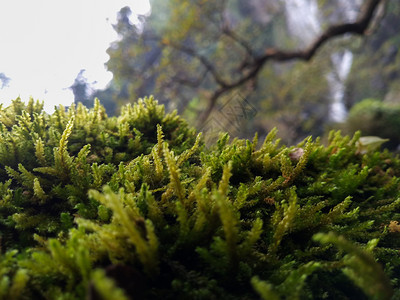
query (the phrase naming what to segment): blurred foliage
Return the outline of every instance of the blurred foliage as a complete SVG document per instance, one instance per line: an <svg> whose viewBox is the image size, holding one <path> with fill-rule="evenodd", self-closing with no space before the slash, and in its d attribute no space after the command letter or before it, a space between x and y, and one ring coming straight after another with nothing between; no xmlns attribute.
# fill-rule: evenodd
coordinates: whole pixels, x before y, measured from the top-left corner
<svg viewBox="0 0 400 300"><path fill-rule="evenodd" d="M0 89L2 89L7 86L8 86L8 85L11 80L11 78L7 77L4 73L0 73L0 77L1 85Z"/></svg>
<svg viewBox="0 0 400 300"><path fill-rule="evenodd" d="M358 130L362 131L363 135L372 136L379 136L390 140L383 145L391 150L399 150L400 140L399 131L400 133L400 103L388 103L373 99L365 99L352 107L347 120L342 126L345 133L352 134Z"/></svg>
<svg viewBox="0 0 400 300"><path fill-rule="evenodd" d="M123 104L153 93L169 109L175 108L187 118L189 123L195 125L201 112L205 109L208 99L217 86L210 71L202 63L201 58L206 59L221 78L231 81L238 77L242 63L252 54L257 55L272 47L283 49L299 49L307 47L310 32L304 32L304 39L291 33L287 21L287 8L282 1L268 1L256 0L246 1L228 0L222 1L152 0L152 13L148 16L138 16L142 23L135 25L130 21L131 11L129 7L122 8L114 27L120 37L107 51L110 56L107 66L114 76L109 88L95 93L107 107L109 103ZM236 136L250 137L256 130L262 137L275 126L279 128L279 135L287 143L298 142L308 135L321 136L327 128L332 128L331 107L334 87L327 77L340 77L336 72L336 62L332 55L342 56L345 50L349 50L354 54L350 76L341 79L344 90L343 100L347 109L363 99L371 97L399 101L399 51L400 3L396 0L388 0L386 10L371 28L366 37L349 36L333 40L323 47L310 62L268 63L255 81L239 88L221 98L215 110L220 111L231 98L239 95L253 105L257 111L256 116L242 124L240 132L230 132ZM331 24L348 21L348 4L336 1L318 1L319 17L321 31ZM106 110L112 114L118 110L114 107ZM350 5L357 5L350 1Z"/></svg>
<svg viewBox="0 0 400 300"><path fill-rule="evenodd" d="M347 104L350 108L355 103L367 98L383 99L389 102L400 102L400 37L398 29L400 26L400 3L397 1L388 1L385 15L368 38L363 40L356 38L350 46L354 54L354 62L352 66L352 70L347 80L346 89L346 98Z"/></svg>
<svg viewBox="0 0 400 300"><path fill-rule="evenodd" d="M120 116L107 117L104 107L97 101L91 110L81 105L66 110L61 106L50 116L42 111L43 105L32 100L27 105L16 99L9 108L0 107L0 227L1 231L0 264L0 299L121 299L360 299L396 300L400 287L400 262L399 255L400 159L389 152L360 146L360 134L356 133L352 138L331 131L327 147L309 137L295 146L288 147L280 143L274 128L261 143L256 135L252 141L231 138L225 133L209 148L204 147L203 138L175 113L165 114L164 108L151 97L122 107Z"/></svg>

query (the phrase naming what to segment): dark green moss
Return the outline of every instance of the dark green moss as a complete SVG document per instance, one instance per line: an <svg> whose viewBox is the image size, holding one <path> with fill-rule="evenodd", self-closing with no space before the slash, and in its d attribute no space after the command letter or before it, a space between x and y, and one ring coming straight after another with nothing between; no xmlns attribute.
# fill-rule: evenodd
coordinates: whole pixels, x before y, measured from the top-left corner
<svg viewBox="0 0 400 300"><path fill-rule="evenodd" d="M0 110L0 219L1 241L0 272L0 296L8 299L260 299L389 299L399 287L400 263L398 252L400 237L399 189L400 159L388 152L360 148L358 132L352 139L333 132L326 147L310 138L295 146L287 147L275 139L274 129L260 146L256 136L253 141L237 140L230 142L228 135L223 135L215 145L206 149L200 135L176 114L165 114L163 107L151 98L123 108L120 116L108 118L98 101L90 111L82 106L57 109L51 116L42 112L42 105L32 101L26 105L17 99L10 107Z"/></svg>

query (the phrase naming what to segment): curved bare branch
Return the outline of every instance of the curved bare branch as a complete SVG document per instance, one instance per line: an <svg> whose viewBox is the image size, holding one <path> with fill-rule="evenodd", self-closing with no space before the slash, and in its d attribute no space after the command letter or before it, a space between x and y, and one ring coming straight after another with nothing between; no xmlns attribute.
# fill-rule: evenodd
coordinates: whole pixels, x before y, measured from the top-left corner
<svg viewBox="0 0 400 300"><path fill-rule="evenodd" d="M287 61L297 59L308 61L314 56L319 48L328 41L336 37L348 34L364 35L367 31L370 24L379 5L386 0L370 0L365 6L356 22L334 25L330 27L324 32L306 49L302 51L284 51L273 48L268 48L263 55L255 59L253 65L247 65L249 72L231 83L223 82L223 84L217 83L219 87L213 94L209 100L209 105L200 119L201 122L204 123L212 111L218 99L224 94L256 78L266 62L271 60L276 61Z"/></svg>

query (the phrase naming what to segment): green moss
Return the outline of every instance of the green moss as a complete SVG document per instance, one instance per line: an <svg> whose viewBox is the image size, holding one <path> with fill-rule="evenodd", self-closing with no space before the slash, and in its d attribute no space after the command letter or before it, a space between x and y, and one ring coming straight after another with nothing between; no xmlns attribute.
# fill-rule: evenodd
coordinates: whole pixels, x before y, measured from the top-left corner
<svg viewBox="0 0 400 300"><path fill-rule="evenodd" d="M26 105L16 99L11 106L0 111L0 219L1 241L0 272L0 299L260 299L389 299L400 286L400 261L397 256L400 245L400 236L396 221L400 221L399 179L400 159L387 151L381 152L373 148L360 151L358 133L352 138L333 132L327 146L309 138L292 148L279 144L274 129L259 146L257 136L252 141L232 140L224 134L213 147L206 149L201 136L176 114L165 114L163 107L150 97L123 108L120 116L108 118L99 102L90 111L81 105L67 109L60 107L51 115L44 114L41 104L31 101Z"/></svg>
<svg viewBox="0 0 400 300"><path fill-rule="evenodd" d="M365 136L377 136L388 139L385 143L384 146L391 150L399 150L400 140L398 133L400 129L400 107L397 103L393 103L371 99L365 99L353 106L350 111L348 120L343 125L346 132L353 133L357 130L361 130Z"/></svg>

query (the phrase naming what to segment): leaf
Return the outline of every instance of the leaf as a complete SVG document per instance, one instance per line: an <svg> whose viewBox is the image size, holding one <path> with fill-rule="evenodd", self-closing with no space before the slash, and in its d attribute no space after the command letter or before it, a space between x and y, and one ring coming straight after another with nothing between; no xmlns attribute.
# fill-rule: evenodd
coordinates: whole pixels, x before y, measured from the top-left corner
<svg viewBox="0 0 400 300"><path fill-rule="evenodd" d="M364 137L360 137L357 143L357 149L358 153L363 154L364 154L378 150L382 144L388 141L389 141L389 139L385 139L375 136L362 136Z"/></svg>

